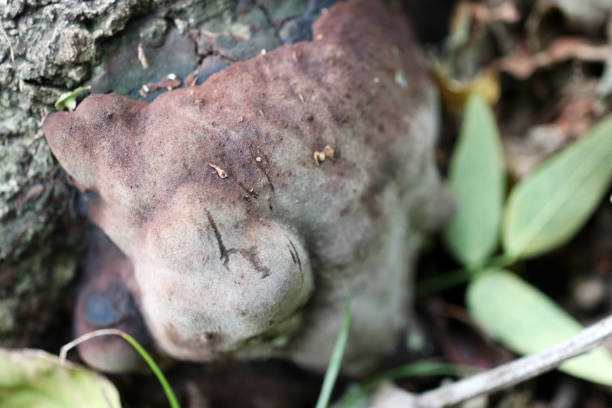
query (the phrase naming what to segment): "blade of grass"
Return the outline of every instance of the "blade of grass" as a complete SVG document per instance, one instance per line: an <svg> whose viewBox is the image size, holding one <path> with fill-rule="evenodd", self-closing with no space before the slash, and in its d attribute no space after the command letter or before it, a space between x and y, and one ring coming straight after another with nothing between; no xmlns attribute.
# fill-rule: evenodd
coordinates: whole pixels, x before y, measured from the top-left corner
<svg viewBox="0 0 612 408"><path fill-rule="evenodd" d="M326 372L320 394L317 401L316 408L327 408L328 406L332 391L340 369L341 363L349 333L351 316L351 298L349 297L346 307L343 324L334 346Z"/></svg>
<svg viewBox="0 0 612 408"><path fill-rule="evenodd" d="M407 377L440 376L457 376L461 377L470 375L475 373L478 370L469 366L446 363L429 360L425 360L404 365L387 370L370 378L351 390L339 401L333 405L333 408L350 408L363 397L367 395L383 382Z"/></svg>
<svg viewBox="0 0 612 408"><path fill-rule="evenodd" d="M148 364L160 383L166 395L171 408L180 408L178 401L172 389L160 368L158 366L148 352L130 335L118 329L101 329L87 333L64 345L61 349L59 358L62 363L66 361L66 357L69 350L84 342L99 336L112 335L120 336L134 348Z"/></svg>
<svg viewBox="0 0 612 408"><path fill-rule="evenodd" d="M147 363L158 379L163 388L165 393L172 408L180 408L179 404L173 391L167 380L161 370L149 354L133 337L126 333L124 333L120 336L129 343L141 356Z"/></svg>

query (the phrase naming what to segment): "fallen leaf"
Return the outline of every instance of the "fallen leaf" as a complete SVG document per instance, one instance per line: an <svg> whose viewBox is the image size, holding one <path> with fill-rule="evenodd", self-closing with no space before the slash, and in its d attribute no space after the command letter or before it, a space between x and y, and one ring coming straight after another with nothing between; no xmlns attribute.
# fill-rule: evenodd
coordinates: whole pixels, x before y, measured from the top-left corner
<svg viewBox="0 0 612 408"><path fill-rule="evenodd" d="M61 363L57 357L41 350L25 349L14 350L0 349L0 408L63 408L68 407L99 408L117 408L121 406L119 395L113 384L104 377L92 371L70 363Z"/></svg>

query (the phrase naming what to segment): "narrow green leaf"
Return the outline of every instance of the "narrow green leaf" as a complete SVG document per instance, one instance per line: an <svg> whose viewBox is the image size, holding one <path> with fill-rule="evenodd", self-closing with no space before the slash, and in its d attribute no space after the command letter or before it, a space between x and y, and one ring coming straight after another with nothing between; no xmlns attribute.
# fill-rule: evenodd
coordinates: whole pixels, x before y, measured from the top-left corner
<svg viewBox="0 0 612 408"><path fill-rule="evenodd" d="M155 375L162 386L171 407L172 408L180 408L178 401L170 385L159 367L154 360L150 355L133 337L128 334L124 332L120 336L131 345L141 356L147 363Z"/></svg>
<svg viewBox="0 0 612 408"><path fill-rule="evenodd" d="M43 351L27 349L14 350L0 349L0 408L12 408L16 407L27 408L57 408L74 407L105 408L117 408L121 406L118 393L112 383L102 376L94 372L70 363L61 363L57 357Z"/></svg>
<svg viewBox="0 0 612 408"><path fill-rule="evenodd" d="M457 203L456 214L444 232L445 244L457 260L469 268L481 266L497 247L503 203L504 185L504 160L495 119L489 106L483 98L476 94L471 94L467 103L459 139L451 160L449 176L449 184L455 195Z"/></svg>
<svg viewBox="0 0 612 408"><path fill-rule="evenodd" d="M527 258L555 248L567 242L583 226L602 198L612 181L612 117L608 117L573 144L554 156L516 185L510 195L506 209L503 230L503 244L507 254L515 258Z"/></svg>
<svg viewBox="0 0 612 408"><path fill-rule="evenodd" d="M359 385L353 387L337 402L331 407L336 408L351 408L356 405L379 385L386 381L390 381L401 378L412 377L439 376L466 376L476 373L477 369L469 366L447 363L429 360L423 360L390 369L383 372L370 378Z"/></svg>
<svg viewBox="0 0 612 408"><path fill-rule="evenodd" d="M326 372L320 394L317 401L316 408L327 408L328 406L332 391L340 369L345 346L348 338L350 326L351 314L351 299L349 298L347 302L343 323L332 352Z"/></svg>
<svg viewBox="0 0 612 408"><path fill-rule="evenodd" d="M486 332L512 350L521 354L531 354L553 346L571 337L581 331L583 327L549 298L538 290L512 273L498 270L491 270L470 283L467 294L467 301L470 312L474 319L484 328ZM585 355L573 358L560 366L560 370L577 377L612 387L612 354L601 347Z"/></svg>

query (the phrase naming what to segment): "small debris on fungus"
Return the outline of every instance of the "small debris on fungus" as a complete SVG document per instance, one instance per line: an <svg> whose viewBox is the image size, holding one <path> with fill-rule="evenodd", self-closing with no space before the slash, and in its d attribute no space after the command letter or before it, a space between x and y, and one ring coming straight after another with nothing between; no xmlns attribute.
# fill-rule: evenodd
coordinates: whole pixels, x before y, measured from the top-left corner
<svg viewBox="0 0 612 408"><path fill-rule="evenodd" d="M315 162L317 165L321 163L325 160L325 155L324 153L319 151L315 151L313 155Z"/></svg>
<svg viewBox="0 0 612 408"><path fill-rule="evenodd" d="M147 69L148 67L148 61L144 52L143 44L141 41L138 45L138 59L143 69Z"/></svg>
<svg viewBox="0 0 612 408"><path fill-rule="evenodd" d="M192 73L187 76L184 81L185 87L190 87L196 85L197 76L197 72L193 73Z"/></svg>
<svg viewBox="0 0 612 408"><path fill-rule="evenodd" d="M154 82L148 83L143 85L139 91L139 93L143 98L154 92L160 89L164 88L168 91L178 88L181 84L181 80L177 78L175 74L171 73L159 82Z"/></svg>
<svg viewBox="0 0 612 408"><path fill-rule="evenodd" d="M208 163L208 166L214 169L219 177L222 179L224 179L228 177L227 173L221 168L218 166L214 164L210 163Z"/></svg>
<svg viewBox="0 0 612 408"><path fill-rule="evenodd" d="M323 152L326 158L333 160L335 160L335 151L331 146L327 145L326 145L323 150Z"/></svg>
<svg viewBox="0 0 612 408"><path fill-rule="evenodd" d="M324 151L315 151L313 154L314 159L317 165L325 161L325 159L335 160L335 153L334 149L330 146L326 145L323 150Z"/></svg>

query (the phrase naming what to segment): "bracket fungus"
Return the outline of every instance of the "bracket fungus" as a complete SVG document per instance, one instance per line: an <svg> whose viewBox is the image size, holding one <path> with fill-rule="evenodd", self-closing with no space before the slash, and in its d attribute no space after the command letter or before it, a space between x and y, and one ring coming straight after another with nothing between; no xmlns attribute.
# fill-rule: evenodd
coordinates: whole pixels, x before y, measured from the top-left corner
<svg viewBox="0 0 612 408"><path fill-rule="evenodd" d="M114 94L90 95L73 112L52 112L44 122L44 132L55 156L82 192L89 192L89 219L104 232L99 238L97 261L88 261L88 280L82 290L76 314L77 334L97 328L117 326L151 340L161 353L180 360L209 361L228 355L240 358L280 356L317 369L324 369L342 320L347 296L352 295L353 320L345 357L346 369L355 372L367 368L396 345L397 335L410 319L411 265L424 234L439 225L448 212L449 200L434 168L433 147L437 130L437 100L419 51L401 13L391 13L383 1L357 0L335 4L313 24L313 40L283 46L243 62L236 62L199 85L167 91L149 103ZM104 347L81 347L81 355L89 364L108 371L128 371L136 364L129 351L110 338L94 340ZM326 149L331 156L325 163L315 164L312 153Z"/></svg>

